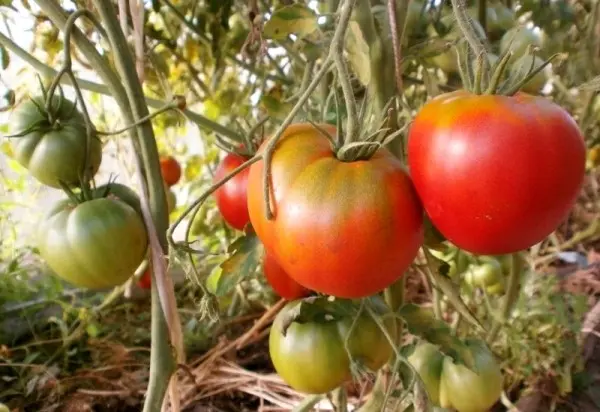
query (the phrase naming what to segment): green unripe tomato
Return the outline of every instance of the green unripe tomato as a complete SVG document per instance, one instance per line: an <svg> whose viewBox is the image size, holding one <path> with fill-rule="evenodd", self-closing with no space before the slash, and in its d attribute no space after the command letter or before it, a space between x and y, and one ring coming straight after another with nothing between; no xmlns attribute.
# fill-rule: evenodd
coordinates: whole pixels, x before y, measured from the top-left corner
<svg viewBox="0 0 600 412"><path fill-rule="evenodd" d="M504 277L500 263L495 259L491 257L486 257L485 259L481 259L483 263L476 265L470 265L468 269L465 273L465 281L473 287L477 287L486 288L486 291L490 294L503 293L504 289Z"/></svg>
<svg viewBox="0 0 600 412"><path fill-rule="evenodd" d="M422 342L416 346L412 354L408 357L408 361L413 367L423 382L429 398L432 404L439 405L440 380L443 366L444 356L435 345L427 342Z"/></svg>
<svg viewBox="0 0 600 412"><path fill-rule="evenodd" d="M491 6L494 10L496 14L496 27L490 27L490 30L493 31L503 32L508 30L515 26L516 21L515 12L511 9L506 6L499 1Z"/></svg>
<svg viewBox="0 0 600 412"><path fill-rule="evenodd" d="M533 45L538 47L542 47L543 41L542 35L538 32L528 28L520 27L514 27L506 32L501 39L500 44L500 50L501 54L505 53L509 47L513 54L510 61L514 61L525 54L529 45Z"/></svg>
<svg viewBox="0 0 600 412"><path fill-rule="evenodd" d="M545 62L540 57L531 55L522 55L512 69L519 79L524 78L532 67L532 61L534 69L542 65ZM538 94L542 89L548 80L549 78L549 66L546 66L544 69L535 74L533 78L523 85L522 91L532 94Z"/></svg>
<svg viewBox="0 0 600 412"><path fill-rule="evenodd" d="M486 412L499 400L503 386L503 379L500 368L492 353L482 340L474 339L468 339L464 342L468 347L473 357L476 372L461 364L456 364L449 356L444 359L440 384L440 406L447 408L453 408L458 412Z"/></svg>

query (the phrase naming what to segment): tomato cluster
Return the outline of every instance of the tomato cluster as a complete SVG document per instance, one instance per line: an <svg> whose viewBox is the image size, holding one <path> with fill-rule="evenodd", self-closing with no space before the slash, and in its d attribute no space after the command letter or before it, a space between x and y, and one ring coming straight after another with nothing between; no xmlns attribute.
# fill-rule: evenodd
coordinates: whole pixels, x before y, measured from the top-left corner
<svg viewBox="0 0 600 412"><path fill-rule="evenodd" d="M101 289L117 286L128 280L144 258L147 247L147 232L141 216L140 199L130 188L113 182L96 188L89 184L99 169L102 158L102 145L95 131L88 137L84 116L77 108L74 102L56 94L48 99L39 96L30 98L17 105L10 118L10 128L14 158L30 172L41 183L54 188L62 188L69 193L69 198L60 201L50 208L38 228L38 246L40 255L57 276L77 286L93 289Z"/></svg>

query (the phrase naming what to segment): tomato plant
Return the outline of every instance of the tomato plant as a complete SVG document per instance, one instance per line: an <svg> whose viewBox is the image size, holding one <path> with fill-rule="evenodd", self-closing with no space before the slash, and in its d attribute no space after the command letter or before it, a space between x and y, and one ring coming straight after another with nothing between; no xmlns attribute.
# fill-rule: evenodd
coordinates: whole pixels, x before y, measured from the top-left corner
<svg viewBox="0 0 600 412"><path fill-rule="evenodd" d="M160 159L161 172L164 180L168 186L172 186L178 183L182 175L182 171L180 163L172 156L162 156Z"/></svg>
<svg viewBox="0 0 600 412"><path fill-rule="evenodd" d="M510 253L525 249L544 239L565 219L575 201L583 181L585 169L585 143L576 123L564 109L546 99L521 93L511 97L498 95L475 95L465 91L457 91L438 96L427 103L418 114L411 126L408 138L409 167L414 184L431 221L449 241L470 252L489 255Z"/></svg>
<svg viewBox="0 0 600 412"><path fill-rule="evenodd" d="M140 199L136 192L127 186L116 182L113 182L97 187L92 197L97 198L107 197L112 198L116 198L124 202L133 208L139 215L141 218L142 214Z"/></svg>
<svg viewBox="0 0 600 412"><path fill-rule="evenodd" d="M373 319L365 313L361 314L355 323L354 328L350 330L354 320L350 316L331 320L316 320L303 323L294 322L287 328L285 336L282 332L284 322L299 301L291 301L277 315L270 330L269 343L269 353L275 369L285 382L297 391L316 394L329 392L351 378L351 361L343 343L348 338L348 345L352 358L361 361L365 366L374 371L378 369L386 363L392 354L392 349L384 334ZM390 334L395 335L395 322L393 318L387 318L385 324Z"/></svg>
<svg viewBox="0 0 600 412"><path fill-rule="evenodd" d="M263 272L268 282L276 293L281 297L290 300L298 299L309 295L311 291L302 286L295 281L287 274L270 254L265 253L263 264Z"/></svg>
<svg viewBox="0 0 600 412"><path fill-rule="evenodd" d="M512 70L515 74L521 78L524 78L532 67L532 62L535 69L544 63L544 60L537 56L529 55L523 55L516 63ZM548 80L549 77L548 72L548 67L545 67L544 69L535 74L533 78L523 85L522 91L533 94L538 94L542 89Z"/></svg>
<svg viewBox="0 0 600 412"><path fill-rule="evenodd" d="M58 276L77 286L98 289L117 286L125 282L134 272L144 258L147 245L147 236L143 221L134 209L121 200L109 198L100 198L76 204L69 200L58 202L50 211L40 225L38 246L41 256Z"/></svg>
<svg viewBox="0 0 600 412"><path fill-rule="evenodd" d="M247 168L235 176L215 191L215 195L217 206L225 221L232 227L239 230L243 229L249 221L247 198L247 189L249 169ZM214 181L218 181L248 160L248 159L237 154L229 153L224 158L216 169Z"/></svg>
<svg viewBox="0 0 600 412"><path fill-rule="evenodd" d="M285 271L300 284L311 290L340 297L356 298L374 294L399 279L415 257L423 241L423 212L410 180L401 163L386 149L379 149L371 159L347 162L338 159L332 149L328 139L311 124L297 124L287 128L273 153L271 174L274 220L268 220L265 215L265 204L263 196L263 161L252 164L248 178L248 206L251 222L259 238ZM335 136L335 127L323 123L323 129Z"/></svg>
<svg viewBox="0 0 600 412"><path fill-rule="evenodd" d="M28 169L32 176L45 185L57 188L61 188L60 181L69 186L78 186L80 182L80 177L86 158L86 131L83 116L78 112L74 103L64 98L61 100L57 95L52 100L52 108L50 112L43 111L44 101L41 97L31 98L19 104L12 113L9 124L11 133L15 134L27 131L24 135L11 138L13 152L16 160L23 166ZM91 139L90 156L88 165L91 178L98 171L102 157L102 145L99 139L95 136Z"/></svg>

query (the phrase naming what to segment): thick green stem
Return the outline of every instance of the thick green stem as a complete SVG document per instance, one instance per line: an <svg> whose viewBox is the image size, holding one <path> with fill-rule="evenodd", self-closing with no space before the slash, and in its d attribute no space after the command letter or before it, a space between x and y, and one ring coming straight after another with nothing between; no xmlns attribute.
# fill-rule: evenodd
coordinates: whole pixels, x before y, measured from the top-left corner
<svg viewBox="0 0 600 412"><path fill-rule="evenodd" d="M101 94L115 98L121 110L125 108L129 110L127 102L121 107L120 97L126 97L121 84L113 84L110 79L115 73L100 76L108 86L82 79L77 79L77 83L81 89ZM0 32L0 43L43 75L49 77L55 77L59 72L50 67L37 59L19 46L8 37ZM226 127L190 110L186 109L182 111L187 118L195 124L202 128L230 138L236 141L241 141L241 135ZM163 101L146 97L146 103L153 108L161 108L168 104ZM61 76L61 84L68 85L73 85L72 81L69 77ZM60 20L52 21L60 27ZM75 39L77 46L81 49L81 44ZM48 0L39 0L40 5ZM126 123L132 120L125 118ZM122 92L122 95L119 94L119 88Z"/></svg>
<svg viewBox="0 0 600 412"><path fill-rule="evenodd" d="M487 0L478 0L478 20L482 27L484 32L487 33Z"/></svg>
<svg viewBox="0 0 600 412"><path fill-rule="evenodd" d="M458 24L462 32L465 36L475 55L477 56L483 54L487 61L487 51L486 46L480 38L472 21L466 10L466 0L451 0L455 16Z"/></svg>
<svg viewBox="0 0 600 412"><path fill-rule="evenodd" d="M511 271L508 280L507 290L500 315L500 320L495 323L489 332L487 339L488 343L492 343L503 325L507 322L514 305L518 299L520 290L521 276L524 265L523 259L518 252L512 255L512 262Z"/></svg>
<svg viewBox="0 0 600 412"><path fill-rule="evenodd" d="M144 406L144 412L157 412L161 410L164 398L171 376L175 370L176 366L171 345L169 329L167 325L165 310L167 306L163 296L159 296L160 291L157 287L158 279L155 274L152 285L152 338L150 376L147 394ZM146 222L154 225L160 246L163 250L153 250L153 259L162 259L161 253L168 254L168 244L166 236L168 225L168 215L162 175L159 164L159 156L151 123L145 122L136 126L137 136L137 142L140 147L149 194L144 194L149 198L152 222ZM114 7L108 2L100 0L95 0L94 3L102 18L115 56L115 62L122 77L128 99L130 103L134 121L146 117L149 113L144 94L136 72L136 65L125 37L122 31Z"/></svg>

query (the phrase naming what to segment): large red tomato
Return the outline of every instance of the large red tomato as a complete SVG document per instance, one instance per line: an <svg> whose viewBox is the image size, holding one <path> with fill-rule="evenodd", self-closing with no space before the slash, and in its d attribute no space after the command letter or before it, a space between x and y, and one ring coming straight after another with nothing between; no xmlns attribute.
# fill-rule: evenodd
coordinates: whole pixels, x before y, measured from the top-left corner
<svg viewBox="0 0 600 412"><path fill-rule="evenodd" d="M565 219L577 196L583 181L585 166L585 147L583 138L575 122L565 110L546 99L521 93L511 97L496 95L474 95L462 90L439 96L428 102L416 116L409 132L408 149L410 174L428 215L439 231L454 244L470 252L489 255L511 253L525 249L544 239Z"/></svg>
<svg viewBox="0 0 600 412"><path fill-rule="evenodd" d="M225 221L235 229L242 230L249 221L247 201L247 185L249 170L250 169L246 168L231 179L218 189L215 192L217 206ZM214 181L217 182L249 159L236 154L229 153L224 158L215 171Z"/></svg>
<svg viewBox="0 0 600 412"><path fill-rule="evenodd" d="M276 293L281 297L288 300L292 300L301 298L310 295L311 291L299 284L287 274L270 254L266 253L263 262L263 271L266 279Z"/></svg>
<svg viewBox="0 0 600 412"><path fill-rule="evenodd" d="M286 273L306 288L322 293L344 298L357 298L371 295L388 286L400 277L414 259L423 240L423 211L408 175L400 162L386 149L379 149L371 159L349 162L338 160L327 138L310 123L289 126L277 145L272 158L271 185L273 220L266 219L263 192L263 160L251 165L248 181L248 205L251 222L258 236ZM334 126L324 124L319 126L332 135L337 134Z"/></svg>

